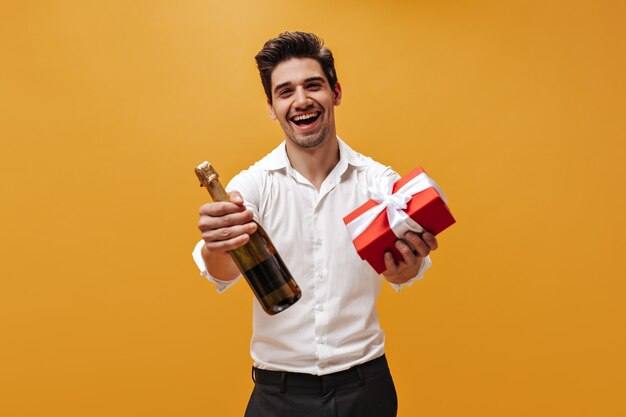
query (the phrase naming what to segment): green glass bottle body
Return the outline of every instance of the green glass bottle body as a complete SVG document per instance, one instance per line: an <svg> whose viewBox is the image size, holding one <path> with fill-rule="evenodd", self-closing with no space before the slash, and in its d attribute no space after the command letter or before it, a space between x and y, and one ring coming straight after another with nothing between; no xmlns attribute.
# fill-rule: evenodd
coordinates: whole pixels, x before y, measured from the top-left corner
<svg viewBox="0 0 626 417"><path fill-rule="evenodd" d="M256 231L250 235L249 241L244 245L236 249L230 250L229 254L248 283L261 306L267 314L273 315L283 311L298 301L302 295L299 287L276 250L269 237L261 225L256 222L257 226ZM212 197L213 201L230 201L229 196L219 181L219 176L213 167L205 161L197 167L195 171L202 185L207 188Z"/></svg>

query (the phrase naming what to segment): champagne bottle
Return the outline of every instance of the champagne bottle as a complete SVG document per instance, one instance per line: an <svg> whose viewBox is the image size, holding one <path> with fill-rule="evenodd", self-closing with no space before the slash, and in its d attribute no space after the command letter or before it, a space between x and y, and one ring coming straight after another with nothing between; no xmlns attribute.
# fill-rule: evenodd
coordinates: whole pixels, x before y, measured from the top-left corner
<svg viewBox="0 0 626 417"><path fill-rule="evenodd" d="M285 310L299 300L301 296L301 290L288 270L264 229L257 223L257 230L250 235L249 241L243 246L228 252L250 286L257 299L266 313L273 315ZM230 197L219 181L219 176L213 167L206 161L196 167L195 171L200 181L201 185L207 188L212 197L213 201L230 201Z"/></svg>

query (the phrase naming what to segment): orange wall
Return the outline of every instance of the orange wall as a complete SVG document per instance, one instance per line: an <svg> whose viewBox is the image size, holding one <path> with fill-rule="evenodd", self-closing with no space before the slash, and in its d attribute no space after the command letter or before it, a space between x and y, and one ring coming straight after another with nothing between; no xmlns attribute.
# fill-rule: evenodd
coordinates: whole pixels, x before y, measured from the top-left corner
<svg viewBox="0 0 626 417"><path fill-rule="evenodd" d="M432 256L435 264L425 280L398 294L385 286L379 306L388 341L388 351L400 397L400 416L626 416L624 240L626 132L626 9L620 1L568 2L321 1L305 5L288 1L180 2L162 1L60 1L4 2L0 14L1 261L0 318L0 414L8 416L241 416L251 389L249 355L251 295L244 284L220 296L198 274L189 254L197 238L197 208L209 198L192 173L196 163L211 159L226 180L273 148L282 139L279 127L268 118L253 57L265 40L286 29L319 32L334 52L345 95L337 116L339 134L356 149L403 172L422 164L445 190L458 223L440 236L441 249Z"/></svg>

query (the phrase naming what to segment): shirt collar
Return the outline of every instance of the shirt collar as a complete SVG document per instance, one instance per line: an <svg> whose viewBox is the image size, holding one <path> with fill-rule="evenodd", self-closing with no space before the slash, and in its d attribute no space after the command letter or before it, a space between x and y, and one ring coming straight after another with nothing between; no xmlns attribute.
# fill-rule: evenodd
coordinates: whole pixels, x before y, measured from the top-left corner
<svg viewBox="0 0 626 417"><path fill-rule="evenodd" d="M265 157L258 162L258 167L267 171L280 170L280 169L291 168L291 165L286 152L286 145L284 140L283 142ZM353 150L344 142L338 137L337 138L339 148L340 158L338 165L349 164L353 166L362 166L366 164L365 158L361 155Z"/></svg>

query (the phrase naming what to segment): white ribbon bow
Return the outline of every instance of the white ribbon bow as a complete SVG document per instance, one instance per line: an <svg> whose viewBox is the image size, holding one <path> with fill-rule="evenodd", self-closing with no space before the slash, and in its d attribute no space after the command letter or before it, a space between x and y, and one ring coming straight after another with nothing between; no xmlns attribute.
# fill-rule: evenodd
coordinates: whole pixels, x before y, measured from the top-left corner
<svg viewBox="0 0 626 417"><path fill-rule="evenodd" d="M435 188L445 202L447 201L443 193L437 184L429 177L425 173L421 173L404 185L395 193L392 192L394 183L394 179L389 177L381 178L379 182L375 182L369 188L373 200L379 203L379 204L369 209L347 224L347 228L352 240L353 240L365 231L379 214L386 209L388 219L390 226L394 233L398 238L403 238L407 231L412 231L418 233L422 233L424 228L408 216L404 210L407 208L407 204L414 195L431 187Z"/></svg>

